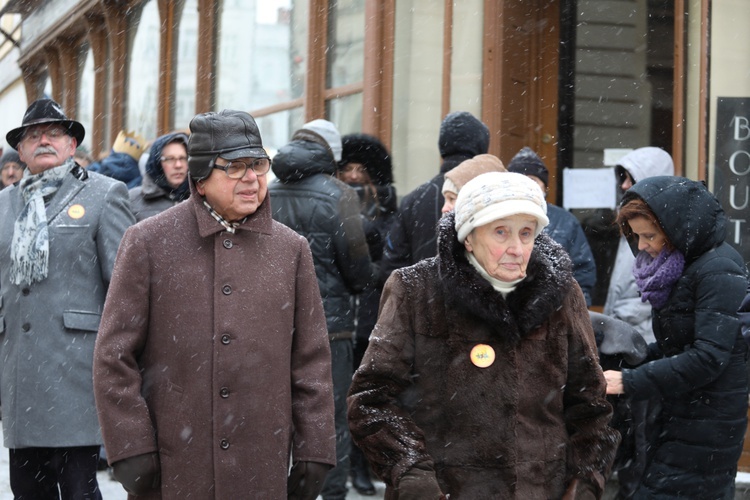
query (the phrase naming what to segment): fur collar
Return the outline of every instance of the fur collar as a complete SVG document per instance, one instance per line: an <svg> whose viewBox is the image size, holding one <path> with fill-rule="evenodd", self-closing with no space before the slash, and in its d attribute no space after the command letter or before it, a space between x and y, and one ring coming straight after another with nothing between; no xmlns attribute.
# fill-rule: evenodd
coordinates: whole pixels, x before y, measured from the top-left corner
<svg viewBox="0 0 750 500"><path fill-rule="evenodd" d="M573 280L571 260L563 248L544 233L537 236L527 270L527 277L505 298L477 273L464 256L464 247L457 239L454 214L451 212L442 218L439 225L438 246L438 266L441 282L448 305L465 314L474 316L492 328L494 332L514 344L527 334L543 324L553 312L560 308Z"/></svg>

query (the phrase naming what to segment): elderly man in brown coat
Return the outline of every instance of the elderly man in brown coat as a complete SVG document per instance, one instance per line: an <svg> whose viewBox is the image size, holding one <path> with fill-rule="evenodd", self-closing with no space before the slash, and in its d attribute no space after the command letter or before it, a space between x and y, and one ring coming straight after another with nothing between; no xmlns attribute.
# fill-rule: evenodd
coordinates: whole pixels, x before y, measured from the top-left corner
<svg viewBox="0 0 750 500"><path fill-rule="evenodd" d="M196 116L190 124L189 165L192 192L189 200L134 226L124 237L118 256L97 342L94 380L97 406L108 456L116 477L130 493L145 498L284 498L315 499L336 456L330 357L325 318L309 246L305 239L272 219L266 177L270 164L255 121L248 113L226 110Z"/></svg>

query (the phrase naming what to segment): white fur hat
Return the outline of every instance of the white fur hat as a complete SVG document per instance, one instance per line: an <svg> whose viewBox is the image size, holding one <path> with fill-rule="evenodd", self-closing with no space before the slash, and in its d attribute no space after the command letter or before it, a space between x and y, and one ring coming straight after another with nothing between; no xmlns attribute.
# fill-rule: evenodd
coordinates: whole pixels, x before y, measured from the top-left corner
<svg viewBox="0 0 750 500"><path fill-rule="evenodd" d="M535 237L550 223L546 214L547 208L543 192L536 182L522 174L507 172L490 172L478 176L468 182L460 189L455 206L455 227L458 234L458 240L463 243L473 229L499 219L518 214L526 214L536 217L538 222L535 233Z"/></svg>

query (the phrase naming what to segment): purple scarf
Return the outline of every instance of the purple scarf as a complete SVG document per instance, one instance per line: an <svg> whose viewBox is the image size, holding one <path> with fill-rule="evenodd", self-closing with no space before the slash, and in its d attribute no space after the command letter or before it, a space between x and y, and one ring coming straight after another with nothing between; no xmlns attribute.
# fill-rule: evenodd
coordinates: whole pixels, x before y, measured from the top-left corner
<svg viewBox="0 0 750 500"><path fill-rule="evenodd" d="M633 269L636 283L641 293L641 300L650 302L653 308L660 309L665 305L673 286L683 273L685 262L684 255L677 250L670 252L664 249L656 258L652 258L648 253L641 251L636 258Z"/></svg>

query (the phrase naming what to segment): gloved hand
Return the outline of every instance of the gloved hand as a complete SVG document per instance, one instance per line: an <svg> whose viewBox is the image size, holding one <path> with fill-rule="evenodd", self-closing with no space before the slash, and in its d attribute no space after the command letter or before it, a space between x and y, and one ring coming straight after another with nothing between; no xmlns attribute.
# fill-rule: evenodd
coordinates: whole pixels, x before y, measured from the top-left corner
<svg viewBox="0 0 750 500"><path fill-rule="evenodd" d="M112 464L113 470L113 476L117 481L121 483L125 490L129 493L136 496L144 494L160 487L160 464L158 452L153 452L130 457L116 462Z"/></svg>
<svg viewBox="0 0 750 500"><path fill-rule="evenodd" d="M437 500L445 497L440 489L435 472L429 463L422 462L415 465L404 474L399 481L397 489L398 500Z"/></svg>
<svg viewBox="0 0 750 500"><path fill-rule="evenodd" d="M331 465L314 462L305 462L301 461L293 464L292 468L289 475L287 485L288 500L315 500L321 491L328 471L331 467Z"/></svg>
<svg viewBox="0 0 750 500"><path fill-rule="evenodd" d="M578 478L574 478L571 482L563 495L562 500L594 500L598 499L594 486L589 483Z"/></svg>

